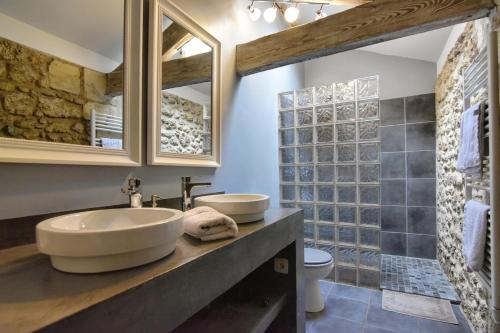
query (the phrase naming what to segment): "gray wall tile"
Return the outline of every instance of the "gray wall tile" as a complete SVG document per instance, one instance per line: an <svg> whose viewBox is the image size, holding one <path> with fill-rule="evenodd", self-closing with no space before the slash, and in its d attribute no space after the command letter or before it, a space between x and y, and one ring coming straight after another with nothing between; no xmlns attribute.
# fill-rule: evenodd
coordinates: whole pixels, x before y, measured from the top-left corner
<svg viewBox="0 0 500 333"><path fill-rule="evenodd" d="M420 151L416 152L407 152L407 178L436 178L436 160L435 151Z"/></svg>
<svg viewBox="0 0 500 333"><path fill-rule="evenodd" d="M406 151L431 150L435 150L436 142L436 133L435 122L431 122L427 123L411 124L406 125Z"/></svg>
<svg viewBox="0 0 500 333"><path fill-rule="evenodd" d="M406 178L405 161L405 152L397 152L395 153L381 153L381 179L402 179Z"/></svg>
<svg viewBox="0 0 500 333"><path fill-rule="evenodd" d="M408 256L415 257L431 259L436 259L436 237L434 236L414 234L408 234Z"/></svg>
<svg viewBox="0 0 500 333"><path fill-rule="evenodd" d="M436 207L408 207L407 210L408 232L412 233L421 234L436 235Z"/></svg>
<svg viewBox="0 0 500 333"><path fill-rule="evenodd" d="M381 232L381 252L384 254L388 254L406 256L407 254L407 233Z"/></svg>
<svg viewBox="0 0 500 333"><path fill-rule="evenodd" d="M380 127L381 143L381 152L390 152L405 151L405 125L396 125L394 126L386 126Z"/></svg>
<svg viewBox="0 0 500 333"><path fill-rule="evenodd" d="M389 125L404 124L405 119L404 110L404 98L398 98L397 99L393 99L380 101L380 117L381 125Z"/></svg>
<svg viewBox="0 0 500 333"><path fill-rule="evenodd" d="M405 98L406 106L406 123L413 123L420 122L435 121L436 117L435 108L435 94L426 94L422 95L407 97Z"/></svg>
<svg viewBox="0 0 500 333"><path fill-rule="evenodd" d="M433 179L408 179L408 188L407 190L408 206L436 206L436 181Z"/></svg>
<svg viewBox="0 0 500 333"><path fill-rule="evenodd" d="M381 206L381 231L403 232L407 232L406 222L407 220L406 211L406 207L402 206Z"/></svg>
<svg viewBox="0 0 500 333"><path fill-rule="evenodd" d="M406 205L406 180L382 180L381 183L381 198L382 196L381 203L383 205L398 205L402 206Z"/></svg>

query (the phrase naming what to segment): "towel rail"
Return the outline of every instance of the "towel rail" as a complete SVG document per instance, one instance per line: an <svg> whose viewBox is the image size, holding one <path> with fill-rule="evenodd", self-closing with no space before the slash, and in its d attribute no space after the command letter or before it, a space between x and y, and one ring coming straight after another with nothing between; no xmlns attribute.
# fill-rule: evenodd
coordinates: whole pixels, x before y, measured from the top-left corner
<svg viewBox="0 0 500 333"><path fill-rule="evenodd" d="M112 115L108 114L100 113L92 109L91 118L91 146L102 147L102 139L97 137L98 131L102 132L119 134L123 134L123 118L120 116Z"/></svg>

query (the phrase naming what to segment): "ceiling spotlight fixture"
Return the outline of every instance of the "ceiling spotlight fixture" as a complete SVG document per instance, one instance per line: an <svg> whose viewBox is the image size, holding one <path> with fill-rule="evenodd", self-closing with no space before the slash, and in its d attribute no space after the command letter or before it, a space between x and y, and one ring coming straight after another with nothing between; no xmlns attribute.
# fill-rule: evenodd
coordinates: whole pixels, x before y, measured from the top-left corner
<svg viewBox="0 0 500 333"><path fill-rule="evenodd" d="M327 14L321 9L323 9L323 5L322 4L320 8L317 12L316 10L315 21L316 21L323 18L327 16Z"/></svg>
<svg viewBox="0 0 500 333"><path fill-rule="evenodd" d="M261 10L260 9L255 7L254 5L254 1L252 1L251 5L248 6L249 14L249 18L250 16L251 21L256 21L260 18L261 14Z"/></svg>
<svg viewBox="0 0 500 333"><path fill-rule="evenodd" d="M285 20L289 23L294 23L298 18L300 12L298 8L297 9L297 4L296 2L295 7L288 7L285 12L284 14Z"/></svg>
<svg viewBox="0 0 500 333"><path fill-rule="evenodd" d="M265 10L263 14L264 20L269 23L273 23L276 18L277 14L277 9L275 4L273 1L273 5Z"/></svg>

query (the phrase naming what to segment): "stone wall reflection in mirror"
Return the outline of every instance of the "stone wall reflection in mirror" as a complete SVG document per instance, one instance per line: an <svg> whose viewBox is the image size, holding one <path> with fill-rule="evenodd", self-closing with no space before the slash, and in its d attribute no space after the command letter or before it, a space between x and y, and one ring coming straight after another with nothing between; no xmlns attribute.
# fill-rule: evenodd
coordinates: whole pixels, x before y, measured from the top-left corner
<svg viewBox="0 0 500 333"><path fill-rule="evenodd" d="M162 73L160 135L160 152L204 155L212 155L211 135L212 73L212 48L179 24L164 16L163 22L162 49Z"/></svg>
<svg viewBox="0 0 500 333"><path fill-rule="evenodd" d="M20 0L0 2L0 97L0 138L9 138L44 141L123 149L123 94L124 0L106 0L105 7L100 0L74 0L70 2L63 0ZM53 3L58 3L56 12Z"/></svg>

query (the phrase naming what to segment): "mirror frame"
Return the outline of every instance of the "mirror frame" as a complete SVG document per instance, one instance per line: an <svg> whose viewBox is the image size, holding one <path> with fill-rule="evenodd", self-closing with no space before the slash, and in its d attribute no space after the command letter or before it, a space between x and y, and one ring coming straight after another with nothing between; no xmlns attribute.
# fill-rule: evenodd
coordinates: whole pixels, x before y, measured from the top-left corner
<svg viewBox="0 0 500 333"><path fill-rule="evenodd" d="M143 6L142 1L132 0L124 0L124 86L123 109L123 141L124 149L118 150L72 144L50 142L8 138L0 138L0 162L17 163L58 164L87 165L132 166L140 166L142 162L142 65L142 52L143 38L142 34L143 16Z"/></svg>
<svg viewBox="0 0 500 333"><path fill-rule="evenodd" d="M221 112L220 101L220 70L221 48L220 42L206 31L198 24L191 17L169 0L154 0L150 2L149 21L149 76L148 111L148 164L155 165L185 166L198 167L220 167L220 116ZM201 155L166 152L161 152L160 147L161 106L160 91L162 75L161 71L162 57L162 49L163 19L164 15L168 16L171 20L182 26L213 49L212 63L212 97L211 114L212 122L211 126L212 132L212 155Z"/></svg>

